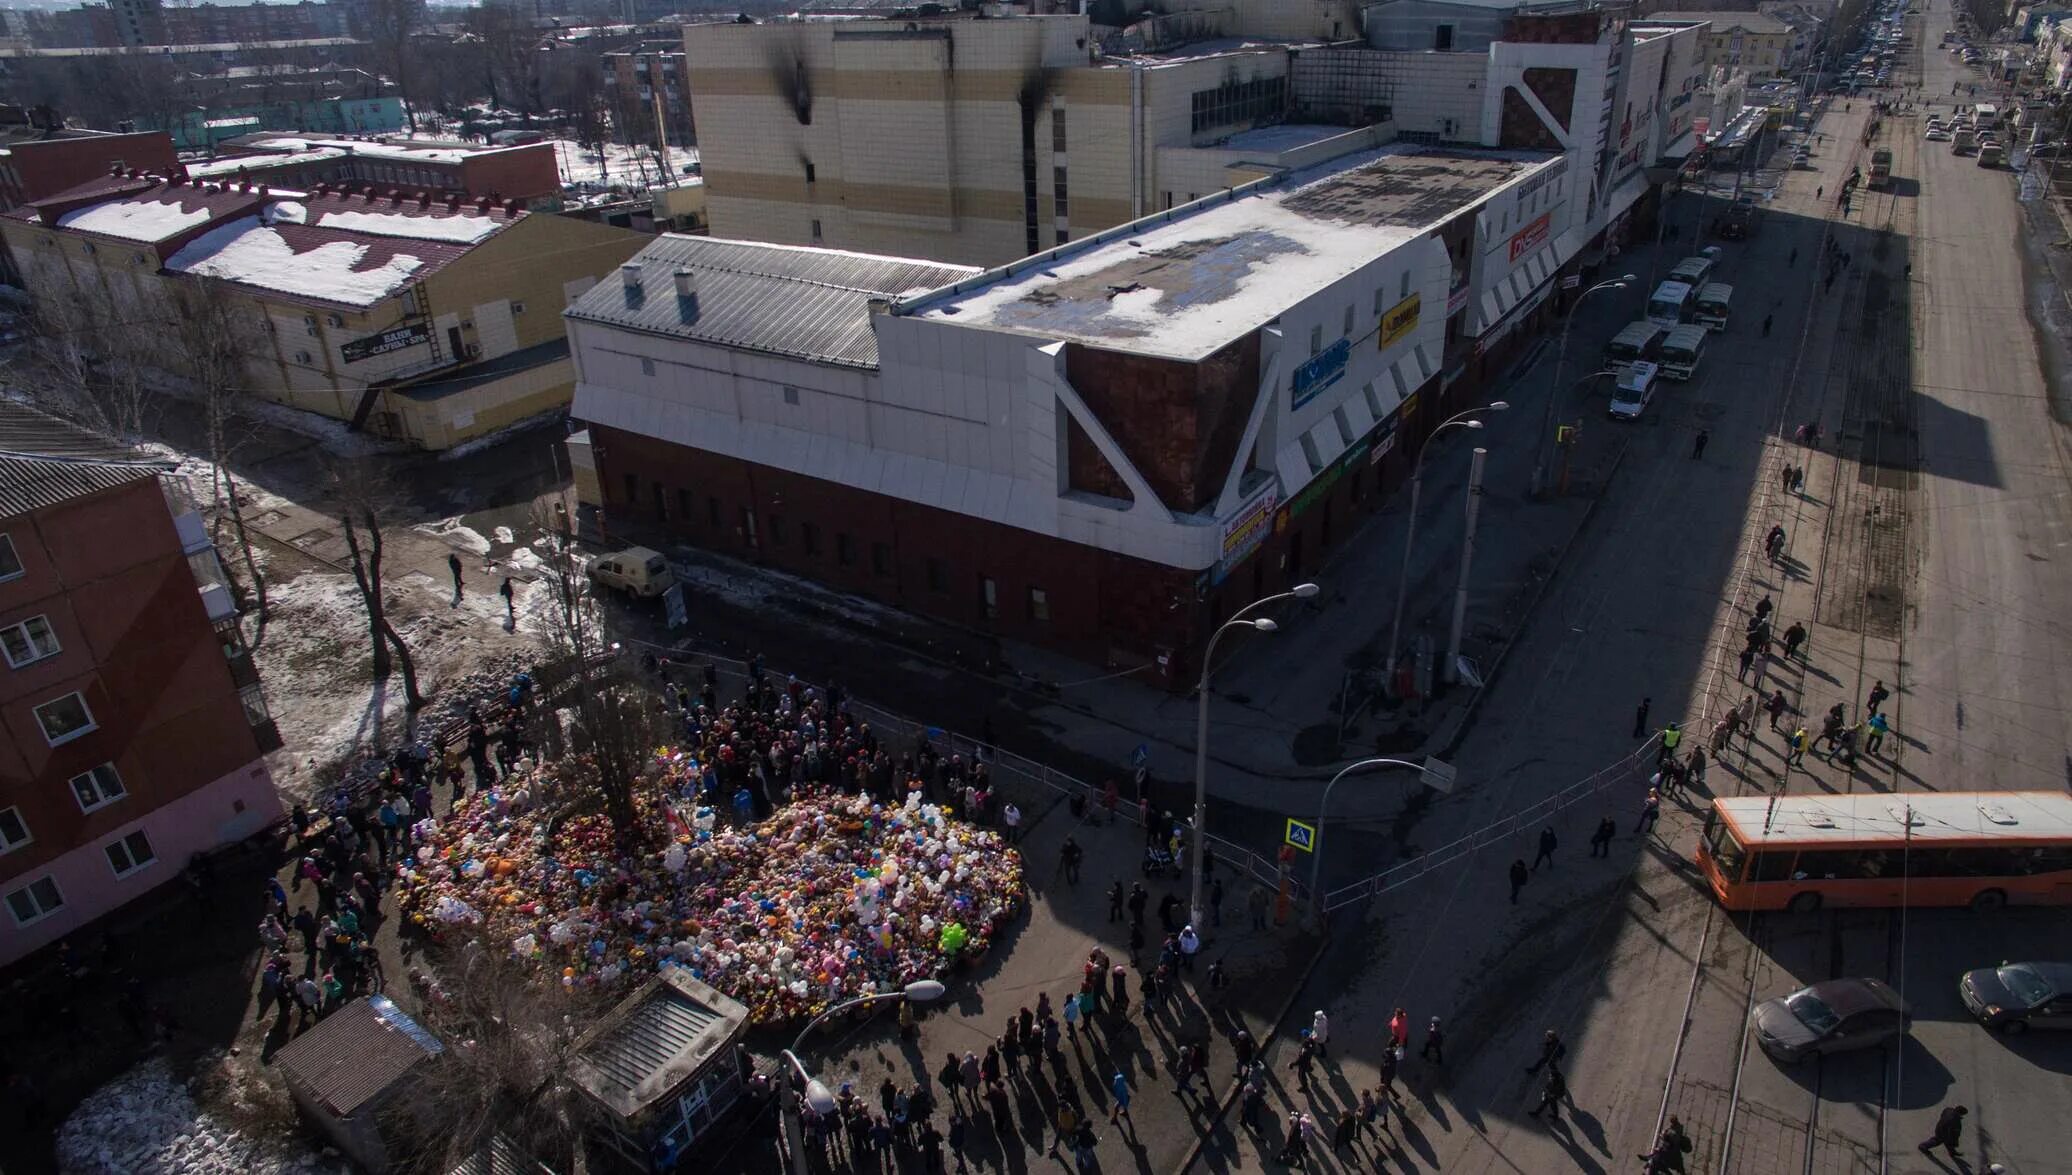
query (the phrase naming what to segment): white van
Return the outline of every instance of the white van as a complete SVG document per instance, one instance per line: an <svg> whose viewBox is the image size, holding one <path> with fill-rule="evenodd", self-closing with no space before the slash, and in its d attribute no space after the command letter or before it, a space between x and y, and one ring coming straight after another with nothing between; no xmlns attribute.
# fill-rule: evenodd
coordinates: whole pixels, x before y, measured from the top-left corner
<svg viewBox="0 0 2072 1175"><path fill-rule="evenodd" d="M1732 286L1722 283L1709 283L1699 289L1694 305L1694 321L1716 331L1725 331L1729 320Z"/></svg>
<svg viewBox="0 0 2072 1175"><path fill-rule="evenodd" d="M1656 361L1662 344L1669 334L1669 329L1649 321L1637 321L1622 329L1606 347L1605 360L1607 367L1614 371L1623 372L1639 361Z"/></svg>
<svg viewBox="0 0 2072 1175"><path fill-rule="evenodd" d="M1688 380L1693 377L1700 364L1710 333L1707 327L1695 323L1677 327L1669 331L1660 351L1661 374L1671 379Z"/></svg>
<svg viewBox="0 0 2072 1175"><path fill-rule="evenodd" d="M1696 290L1690 283L1674 280L1668 280L1661 283L1650 298L1646 314L1646 320L1667 327L1673 327L1681 324L1689 314Z"/></svg>
<svg viewBox="0 0 2072 1175"><path fill-rule="evenodd" d="M1696 288L1703 285L1714 268L1713 258L1702 256L1692 256L1682 260L1670 272L1667 280L1681 282Z"/></svg>
<svg viewBox="0 0 2072 1175"><path fill-rule="evenodd" d="M1626 420L1637 419L1651 401L1657 382L1658 366L1650 362L1640 362L1619 375L1611 396L1609 414L1613 419Z"/></svg>
<svg viewBox="0 0 2072 1175"><path fill-rule="evenodd" d="M587 574L599 588L615 590L636 598L652 598L666 592L676 581L672 570L663 556L652 549L636 546L592 559L587 568Z"/></svg>

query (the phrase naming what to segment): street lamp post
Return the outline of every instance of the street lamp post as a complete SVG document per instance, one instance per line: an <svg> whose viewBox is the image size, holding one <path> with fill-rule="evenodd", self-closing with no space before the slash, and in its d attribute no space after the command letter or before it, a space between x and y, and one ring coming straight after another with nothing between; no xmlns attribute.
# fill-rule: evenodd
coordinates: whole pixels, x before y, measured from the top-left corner
<svg viewBox="0 0 2072 1175"><path fill-rule="evenodd" d="M1407 767L1422 773L1425 768L1413 762L1391 758L1371 758L1352 763L1338 771L1328 783L1320 799L1318 815L1314 826L1316 842L1312 850L1312 873L1310 887L1312 902L1320 902L1322 895L1320 888L1323 839L1322 834L1330 793L1346 775L1372 768L1386 766Z"/></svg>
<svg viewBox="0 0 2072 1175"><path fill-rule="evenodd" d="M801 1079L805 1100L817 1114L826 1115L836 1109L836 1100L832 1092L808 1071L797 1055L813 1031L826 1020L842 1012L875 1003L894 1000L928 1003L940 998L946 991L944 984L925 978L909 983L899 990L865 995L832 1006L810 1020L799 1033L792 1046L780 1054ZM781 1102L785 1143L791 1159L791 1169L798 1175L807 1175L809 1168L805 1157L801 1124L796 1100L788 1092Z"/></svg>
<svg viewBox="0 0 2072 1175"><path fill-rule="evenodd" d="M1392 677L1399 658L1399 640L1407 590L1407 583L1418 524L1423 462L1431 443L1442 432L1452 427L1480 430L1485 426L1482 420L1469 418L1475 413L1485 411L1506 411L1510 406L1507 401L1497 400L1485 406L1468 409L1451 417L1432 430L1421 444L1412 470L1408 519L1387 651L1386 672Z"/></svg>
<svg viewBox="0 0 2072 1175"><path fill-rule="evenodd" d="M1635 280L1635 275L1629 273L1594 285L1579 295L1571 306L1561 334L1554 377L1554 386L1557 391L1562 387L1561 383L1570 333L1583 303L1590 295L1609 289L1622 289ZM1555 394L1550 392L1541 435L1536 447L1536 460L1532 476L1531 493L1535 498L1539 496L1545 484L1548 452L1553 427Z"/></svg>
<svg viewBox="0 0 2072 1175"><path fill-rule="evenodd" d="M1307 581L1285 592L1267 596L1241 608L1212 634L1203 652L1197 692L1198 702L1195 767L1195 793L1192 817L1192 853L1186 864L1192 876L1189 907L1192 923L1197 929L1206 924L1201 863L1204 859L1205 843L1209 684L1214 647L1224 633L1237 627L1268 633L1278 630L1276 622L1266 617L1246 618L1244 614L1265 605L1288 599L1307 599L1318 595L1318 585Z"/></svg>

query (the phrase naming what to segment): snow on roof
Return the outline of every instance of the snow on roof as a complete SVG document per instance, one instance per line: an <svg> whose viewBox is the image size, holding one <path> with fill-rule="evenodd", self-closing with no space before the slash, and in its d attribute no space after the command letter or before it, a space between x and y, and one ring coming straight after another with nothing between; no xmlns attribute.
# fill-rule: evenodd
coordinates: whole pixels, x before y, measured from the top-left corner
<svg viewBox="0 0 2072 1175"><path fill-rule="evenodd" d="M110 201L63 214L57 221L59 227L140 242L160 241L208 221L213 211L205 204L190 209L181 201L131 199Z"/></svg>
<svg viewBox="0 0 2072 1175"><path fill-rule="evenodd" d="M300 238L299 243L319 242L314 247L298 250L281 228L263 223L256 215L233 221L202 235L174 254L165 267L171 271L217 278L297 296L361 307L379 301L410 280L425 265L422 257L382 249L388 255L377 264L362 269L374 244L331 234Z"/></svg>
<svg viewBox="0 0 2072 1175"><path fill-rule="evenodd" d="M408 214L392 211L318 211L311 223L323 227L379 235L462 244L478 243L507 225L509 221L483 215L438 215Z"/></svg>
<svg viewBox="0 0 2072 1175"><path fill-rule="evenodd" d="M244 137L240 145L259 151L299 153L322 149L364 157L405 162L455 163L489 154L521 150L538 144L506 146L477 146L446 141L437 146L423 146L409 141L365 140L296 136L258 136Z"/></svg>
<svg viewBox="0 0 2072 1175"><path fill-rule="evenodd" d="M269 169L329 161L343 156L345 152L332 148L321 148L276 155L272 153L238 156L187 164L186 169L190 178L204 179L222 176L234 176L241 171Z"/></svg>
<svg viewBox="0 0 2072 1175"><path fill-rule="evenodd" d="M1256 128L1233 134L1222 140L1204 145L1203 149L1221 151L1243 151L1279 153L1344 135L1359 133L1357 129L1334 125L1292 123Z"/></svg>
<svg viewBox="0 0 2072 1175"><path fill-rule="evenodd" d="M1255 183L1112 230L901 303L897 311L929 319L1086 341L1104 347L1190 360L1201 358L1275 318L1316 291L1423 235L1464 208L1556 158L1527 152L1449 152L1393 145Z"/></svg>

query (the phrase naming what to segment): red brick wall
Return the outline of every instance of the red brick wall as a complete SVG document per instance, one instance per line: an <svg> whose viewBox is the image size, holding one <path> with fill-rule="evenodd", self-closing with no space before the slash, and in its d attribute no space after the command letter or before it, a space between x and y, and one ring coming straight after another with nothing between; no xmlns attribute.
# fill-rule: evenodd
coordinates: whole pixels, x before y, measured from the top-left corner
<svg viewBox="0 0 2072 1175"><path fill-rule="evenodd" d="M552 143L538 143L469 157L461 165L464 189L470 198L493 193L505 200L517 199L527 201L558 194L560 189L558 164Z"/></svg>
<svg viewBox="0 0 2072 1175"><path fill-rule="evenodd" d="M1594 10L1556 15L1514 15L1507 19L1502 37L1506 42L1547 43L1597 43L1607 22L1605 14Z"/></svg>
<svg viewBox="0 0 2072 1175"><path fill-rule="evenodd" d="M0 522L23 559L27 574L0 586L0 626L38 615L48 616L63 652L18 670L0 669L0 807L18 806L36 839L32 845L0 857L0 878L12 878L258 759L260 755L157 483L147 479ZM32 708L74 690L83 693L98 729L54 748L47 745ZM112 760L129 796L83 815L67 782L71 776Z"/></svg>
<svg viewBox="0 0 2072 1175"><path fill-rule="evenodd" d="M1166 505L1183 513L1198 510L1217 497L1234 456L1258 387L1259 353L1257 335L1249 335L1198 363L1114 352L1068 343L1066 372L1073 386ZM1072 465L1076 478L1081 465L1075 453Z"/></svg>
<svg viewBox="0 0 2072 1175"><path fill-rule="evenodd" d="M0 202L6 209L46 197L107 174L118 159L126 167L166 174L177 164L171 137L162 131L142 133L28 141L11 145L7 166L0 166Z"/></svg>

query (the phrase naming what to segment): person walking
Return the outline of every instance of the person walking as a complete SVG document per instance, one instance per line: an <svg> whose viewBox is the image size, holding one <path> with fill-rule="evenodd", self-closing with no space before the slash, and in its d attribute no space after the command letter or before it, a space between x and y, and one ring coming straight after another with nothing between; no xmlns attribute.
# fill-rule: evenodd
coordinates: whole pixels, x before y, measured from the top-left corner
<svg viewBox="0 0 2072 1175"><path fill-rule="evenodd" d="M1969 1110L1961 1104L1944 1108L1939 1115L1930 1137L1919 1144L1917 1149L1925 1155L1931 1155L1939 1147L1945 1149L1951 1159L1961 1164L1961 1142L1964 1119Z"/></svg>
<svg viewBox="0 0 2072 1175"><path fill-rule="evenodd" d="M1314 1041L1305 1032L1296 1055L1289 1067L1297 1073L1299 1088L1306 1090L1310 1087L1311 1074L1317 1047Z"/></svg>
<svg viewBox="0 0 2072 1175"><path fill-rule="evenodd" d="M1658 767L1664 765L1673 758L1682 738L1682 731L1679 723L1671 722L1662 729L1658 758Z"/></svg>
<svg viewBox="0 0 2072 1175"><path fill-rule="evenodd" d="M1068 885L1076 885L1079 879L1080 866L1083 855L1083 851L1077 843L1075 838L1068 834L1060 848L1060 866Z"/></svg>
<svg viewBox="0 0 2072 1175"><path fill-rule="evenodd" d="M1752 646L1743 649L1739 655L1738 660L1737 681L1746 682L1754 660L1755 651Z"/></svg>
<svg viewBox="0 0 2072 1175"><path fill-rule="evenodd" d="M1779 724L1781 719L1788 711L1789 705L1782 688L1777 688L1764 705L1769 717L1769 729L1774 732L1781 729Z"/></svg>
<svg viewBox="0 0 2072 1175"><path fill-rule="evenodd" d="M1182 930L1179 939L1181 969L1190 972L1194 969L1195 960L1201 946L1201 940L1194 927L1190 924Z"/></svg>
<svg viewBox="0 0 2072 1175"><path fill-rule="evenodd" d="M505 601L507 612L507 625L515 631L515 614L514 591L512 579L506 575L503 579L499 589L499 593Z"/></svg>
<svg viewBox="0 0 2072 1175"><path fill-rule="evenodd" d="M1709 440L1709 432L1702 427L1694 438L1693 447L1691 456L1693 460L1701 460Z"/></svg>
<svg viewBox="0 0 2072 1175"><path fill-rule="evenodd" d="M1444 1035L1440 1018L1435 1016L1429 1021L1420 1051L1419 1057L1436 1065L1443 1065L1443 1051Z"/></svg>
<svg viewBox="0 0 2072 1175"><path fill-rule="evenodd" d="M448 564L453 585L454 595L453 606L458 608L463 598L463 571L462 564L457 554L449 552Z"/></svg>
<svg viewBox="0 0 2072 1175"><path fill-rule="evenodd" d="M1686 1169L1683 1156L1693 1150L1693 1144L1678 1117L1671 1115L1654 1148L1638 1156L1646 1165L1643 1175L1665 1175L1672 1172L1682 1175Z"/></svg>
<svg viewBox="0 0 2072 1175"><path fill-rule="evenodd" d="M1528 1075L1538 1072L1542 1067L1557 1066L1566 1053L1565 1045L1556 1029L1550 1028L1545 1032L1541 1042L1538 1056L1534 1063L1523 1070Z"/></svg>
<svg viewBox="0 0 2072 1175"><path fill-rule="evenodd" d="M1548 1111L1550 1123L1558 1124L1560 1120L1560 1103L1566 1096L1568 1091L1563 1077L1558 1067L1550 1067L1543 1086L1539 1102L1528 1114L1537 1119L1542 1111Z"/></svg>
<svg viewBox="0 0 2072 1175"><path fill-rule="evenodd" d="M1359 1121L1354 1110L1348 1109L1341 1113L1335 1128L1332 1143L1333 1154L1343 1151L1356 1140L1359 1129Z"/></svg>
<svg viewBox="0 0 2072 1175"><path fill-rule="evenodd" d="M1511 887L1510 896L1510 902L1515 906L1518 902L1518 894L1529 878L1529 870L1524 860L1520 858L1513 861L1509 867L1509 878Z"/></svg>
<svg viewBox="0 0 2072 1175"><path fill-rule="evenodd" d="M1708 762L1705 750L1702 746L1693 748L1686 762L1685 778L1687 783L1702 786Z"/></svg>
<svg viewBox="0 0 2072 1175"><path fill-rule="evenodd" d="M1118 878L1113 881L1108 892L1108 922L1112 924L1122 919L1125 894L1122 881Z"/></svg>
<svg viewBox="0 0 2072 1175"><path fill-rule="evenodd" d="M1247 905L1252 931L1262 931L1268 928L1267 918L1268 898L1264 887L1255 884L1250 889L1247 896Z"/></svg>
<svg viewBox="0 0 2072 1175"><path fill-rule="evenodd" d="M1590 839L1591 850L1589 856L1609 858L1609 846L1616 835L1616 823L1607 815L1601 819Z"/></svg>
<svg viewBox="0 0 2072 1175"><path fill-rule="evenodd" d="M1330 1022L1325 1010L1319 1009L1313 1013L1312 1023L1308 1031L1310 1040L1315 1043L1317 1052L1320 1056L1326 1055L1330 1033Z"/></svg>
<svg viewBox="0 0 2072 1175"><path fill-rule="evenodd" d="M1786 768L1803 765L1804 758L1810 742L1808 731L1804 726L1799 726L1790 737L1788 744L1788 752L1785 759Z"/></svg>
<svg viewBox="0 0 2072 1175"><path fill-rule="evenodd" d="M1047 1157L1056 1157L1059 1146L1069 1146L1079 1127L1079 1119L1077 1111L1070 1101L1060 1098L1056 1109L1055 1118L1056 1133L1047 1152Z"/></svg>
<svg viewBox="0 0 2072 1175"><path fill-rule="evenodd" d="M1543 861L1552 869L1553 855L1558 843L1554 830L1550 826L1543 828L1538 839L1538 850L1530 868L1535 871Z"/></svg>
<svg viewBox="0 0 2072 1175"><path fill-rule="evenodd" d="M1784 631L1785 658L1790 659L1796 658L1800 647L1807 638L1807 631L1801 623L1795 621L1793 625Z"/></svg>
<svg viewBox="0 0 2072 1175"><path fill-rule="evenodd" d="M1651 830L1659 819L1660 795L1658 788L1651 787L1648 791L1643 803L1639 819L1634 830L1636 835Z"/></svg>
<svg viewBox="0 0 2072 1175"><path fill-rule="evenodd" d="M1637 707L1632 737L1636 739L1645 737L1648 727L1648 717L1651 704L1651 697L1644 697Z"/></svg>
<svg viewBox="0 0 2072 1175"><path fill-rule="evenodd" d="M1865 753L1870 754L1877 752L1890 729L1889 721L1884 713L1878 712L1871 715L1866 724L1868 732L1864 746Z"/></svg>
<svg viewBox="0 0 2072 1175"><path fill-rule="evenodd" d="M1131 1122L1132 1130L1134 1125L1129 1112L1130 1090L1126 1076L1120 1070L1116 1070L1111 1077L1111 1086L1112 1102L1109 1120L1113 1124L1120 1118Z"/></svg>
<svg viewBox="0 0 2072 1175"><path fill-rule="evenodd" d="M1003 821L1006 831L1006 840L1011 845L1019 843L1022 812L1015 804L1010 801L1004 806L1003 815Z"/></svg>
<svg viewBox="0 0 2072 1175"><path fill-rule="evenodd" d="M1134 882L1127 903L1133 925L1140 926L1144 923L1144 914L1148 899L1148 893L1140 882Z"/></svg>
<svg viewBox="0 0 2072 1175"><path fill-rule="evenodd" d="M1392 1045L1384 1048L1378 1060L1377 1067L1380 1088L1385 1100L1400 1098L1395 1088L1395 1081L1399 1071L1401 1054L1397 1048Z"/></svg>
<svg viewBox="0 0 2072 1175"><path fill-rule="evenodd" d="M1875 714L1879 712L1881 706L1890 696L1890 692L1884 684L1881 679L1877 679L1868 694L1866 710L1870 714Z"/></svg>

